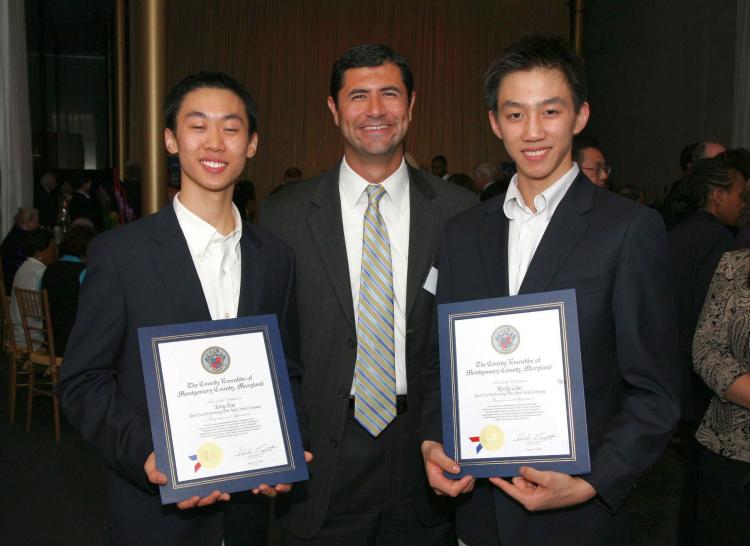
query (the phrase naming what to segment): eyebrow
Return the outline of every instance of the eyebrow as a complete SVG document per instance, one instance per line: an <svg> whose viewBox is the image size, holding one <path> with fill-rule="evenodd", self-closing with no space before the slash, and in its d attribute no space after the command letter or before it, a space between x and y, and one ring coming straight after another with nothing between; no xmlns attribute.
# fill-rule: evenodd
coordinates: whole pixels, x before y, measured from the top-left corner
<svg viewBox="0 0 750 546"><path fill-rule="evenodd" d="M203 119L208 119L208 115L202 112L198 111L192 111L185 114L185 118L196 117ZM244 124L244 119L239 114L233 113L222 116L222 119L227 120L237 120Z"/></svg>
<svg viewBox="0 0 750 546"><path fill-rule="evenodd" d="M554 104L567 105L567 101L560 97L552 97L536 103L532 106L546 106ZM528 106L528 103L523 103L511 100L507 100L502 103L501 107L504 108L509 107L516 108L520 108Z"/></svg>
<svg viewBox="0 0 750 546"><path fill-rule="evenodd" d="M366 94L372 91L382 92L387 91L394 91L400 93L403 91L397 86L389 86L381 88L376 89L364 88L356 88L351 90L348 94L348 96L359 94Z"/></svg>

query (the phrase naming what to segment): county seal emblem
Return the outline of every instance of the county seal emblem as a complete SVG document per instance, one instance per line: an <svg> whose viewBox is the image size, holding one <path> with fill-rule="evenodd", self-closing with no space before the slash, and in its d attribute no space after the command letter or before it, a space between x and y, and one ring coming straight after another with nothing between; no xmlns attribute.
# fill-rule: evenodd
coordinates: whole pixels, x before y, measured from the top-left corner
<svg viewBox="0 0 750 546"><path fill-rule="evenodd" d="M494 330L491 340L493 348L498 352L502 354L508 354L513 352L518 346L520 342L520 334L515 327L508 325L503 325Z"/></svg>
<svg viewBox="0 0 750 546"><path fill-rule="evenodd" d="M226 371L230 364L230 357L226 350L218 346L208 347L202 354L201 359L202 367L208 372L212 374L220 374Z"/></svg>

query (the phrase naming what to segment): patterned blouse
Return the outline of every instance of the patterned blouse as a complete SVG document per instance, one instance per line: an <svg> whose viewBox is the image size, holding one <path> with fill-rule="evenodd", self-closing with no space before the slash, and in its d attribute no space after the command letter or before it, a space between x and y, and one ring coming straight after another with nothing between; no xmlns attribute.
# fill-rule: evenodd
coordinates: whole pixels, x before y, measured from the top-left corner
<svg viewBox="0 0 750 546"><path fill-rule="evenodd" d="M697 327L693 344L693 357L695 370L715 394L696 434L697 440L711 451L735 460L750 462L750 410L728 401L724 397L729 386L742 375L750 372L750 250L746 249L724 253L717 267Z"/></svg>

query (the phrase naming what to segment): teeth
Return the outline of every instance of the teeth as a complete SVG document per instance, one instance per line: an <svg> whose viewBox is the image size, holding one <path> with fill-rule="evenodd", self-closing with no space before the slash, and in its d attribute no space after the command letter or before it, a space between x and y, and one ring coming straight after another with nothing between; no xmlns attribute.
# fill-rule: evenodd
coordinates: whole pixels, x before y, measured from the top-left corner
<svg viewBox="0 0 750 546"><path fill-rule="evenodd" d="M525 151L524 154L531 157L537 157L541 156L548 150L544 149L541 149L543 150L529 151Z"/></svg>
<svg viewBox="0 0 750 546"><path fill-rule="evenodd" d="M387 125L379 125L377 126L368 126L364 127L364 130L369 131L375 130L379 130L387 128Z"/></svg>
<svg viewBox="0 0 750 546"><path fill-rule="evenodd" d="M225 166L228 164L225 162L205 161L201 161L201 165L202 164L211 168L220 168Z"/></svg>

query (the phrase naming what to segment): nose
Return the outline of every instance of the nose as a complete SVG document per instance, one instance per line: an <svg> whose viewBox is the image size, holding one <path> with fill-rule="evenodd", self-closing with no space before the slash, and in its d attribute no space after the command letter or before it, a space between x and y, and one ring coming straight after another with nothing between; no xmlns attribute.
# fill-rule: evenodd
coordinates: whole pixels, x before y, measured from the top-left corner
<svg viewBox="0 0 750 546"><path fill-rule="evenodd" d="M381 116L383 112L383 108L382 101L380 95L375 94L369 98L367 108L367 115L371 117L377 117Z"/></svg>
<svg viewBox="0 0 750 546"><path fill-rule="evenodd" d="M523 139L526 141L535 141L542 140L545 136L543 125L539 115L535 114L531 114L526 118L524 126Z"/></svg>
<svg viewBox="0 0 750 546"><path fill-rule="evenodd" d="M223 140L221 131L221 127L209 127L206 133L205 147L213 151L219 150L223 148Z"/></svg>

